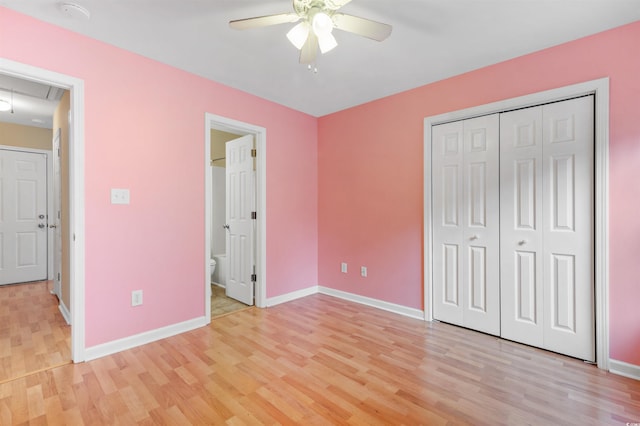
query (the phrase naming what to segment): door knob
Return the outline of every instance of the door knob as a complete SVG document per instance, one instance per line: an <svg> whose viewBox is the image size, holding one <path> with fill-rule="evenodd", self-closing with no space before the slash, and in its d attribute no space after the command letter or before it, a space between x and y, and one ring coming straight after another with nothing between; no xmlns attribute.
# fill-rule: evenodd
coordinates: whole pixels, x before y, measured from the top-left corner
<svg viewBox="0 0 640 426"><path fill-rule="evenodd" d="M477 235L474 235L470 237L470 239L471 241L476 240L479 238Z"/></svg>
<svg viewBox="0 0 640 426"><path fill-rule="evenodd" d="M49 228L53 229L57 228L57 227L54 223L53 225L49 225Z"/></svg>
<svg viewBox="0 0 640 426"><path fill-rule="evenodd" d="M527 240L520 240L518 243L518 245L522 246L523 245L527 243Z"/></svg>
<svg viewBox="0 0 640 426"><path fill-rule="evenodd" d="M230 226L228 224L224 224L223 227L225 229L230 230Z"/></svg>
<svg viewBox="0 0 640 426"><path fill-rule="evenodd" d="M38 224L38 226L40 229L45 228L45 225L43 223L39 223L41 224Z"/></svg>

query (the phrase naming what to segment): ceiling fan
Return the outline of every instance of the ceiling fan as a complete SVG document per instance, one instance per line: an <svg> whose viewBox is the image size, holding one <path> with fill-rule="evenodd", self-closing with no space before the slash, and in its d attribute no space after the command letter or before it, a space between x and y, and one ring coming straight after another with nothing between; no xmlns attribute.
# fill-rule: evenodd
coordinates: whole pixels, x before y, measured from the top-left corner
<svg viewBox="0 0 640 426"><path fill-rule="evenodd" d="M287 37L296 48L300 50L300 57L299 62L303 64L311 64L315 61L318 49L324 54L337 46L337 42L332 33L334 28L369 38L378 41L384 41L391 33L392 29L390 25L351 15L337 12L337 11L352 0L293 0L293 12L235 20L228 22L231 28L241 30L301 21L287 33Z"/></svg>

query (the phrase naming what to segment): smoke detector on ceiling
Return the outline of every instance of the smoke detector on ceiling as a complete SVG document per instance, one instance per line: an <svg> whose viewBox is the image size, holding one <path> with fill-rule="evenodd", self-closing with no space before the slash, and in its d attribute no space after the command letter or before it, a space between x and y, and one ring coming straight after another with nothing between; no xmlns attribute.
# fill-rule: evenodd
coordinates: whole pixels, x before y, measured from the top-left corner
<svg viewBox="0 0 640 426"><path fill-rule="evenodd" d="M62 2L58 4L58 6L62 13L69 17L76 19L88 20L90 18L90 14L89 10L82 6L76 3L68 2Z"/></svg>

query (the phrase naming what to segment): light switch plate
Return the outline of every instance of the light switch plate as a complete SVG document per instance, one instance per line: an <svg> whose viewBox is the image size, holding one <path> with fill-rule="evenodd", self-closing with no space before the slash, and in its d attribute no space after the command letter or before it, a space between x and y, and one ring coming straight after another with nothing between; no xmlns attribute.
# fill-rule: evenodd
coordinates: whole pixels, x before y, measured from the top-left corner
<svg viewBox="0 0 640 426"><path fill-rule="evenodd" d="M126 205L130 204L130 193L129 189L111 188L111 204L121 204Z"/></svg>

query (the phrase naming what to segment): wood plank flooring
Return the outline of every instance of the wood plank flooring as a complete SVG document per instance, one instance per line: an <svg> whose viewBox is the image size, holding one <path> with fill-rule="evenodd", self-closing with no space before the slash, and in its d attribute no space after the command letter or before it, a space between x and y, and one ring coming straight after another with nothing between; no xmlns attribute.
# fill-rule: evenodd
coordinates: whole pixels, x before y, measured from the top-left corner
<svg viewBox="0 0 640 426"><path fill-rule="evenodd" d="M0 385L0 425L105 425L219 425L291 424L420 425L460 424L481 425L624 425L628 422L640 422L640 382L608 373L580 361L441 323L428 323L322 295L315 295L267 309L250 309L220 317L206 327L86 363L67 365Z"/></svg>
<svg viewBox="0 0 640 426"><path fill-rule="evenodd" d="M18 377L38 371L71 362L71 344L70 329L59 311L57 297L50 292L52 283L47 281L0 286L0 383Z"/></svg>

